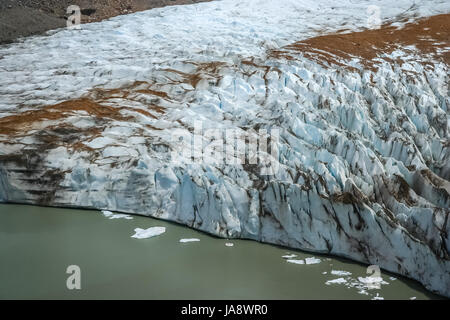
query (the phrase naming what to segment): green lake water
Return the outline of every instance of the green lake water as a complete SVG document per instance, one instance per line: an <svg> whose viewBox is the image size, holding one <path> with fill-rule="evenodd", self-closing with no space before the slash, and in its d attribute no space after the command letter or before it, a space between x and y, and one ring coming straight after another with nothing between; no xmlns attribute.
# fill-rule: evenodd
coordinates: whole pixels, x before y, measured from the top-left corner
<svg viewBox="0 0 450 320"><path fill-rule="evenodd" d="M358 277L367 277L366 266L343 259L308 253L246 240L232 240L220 239L179 225L141 216L133 216L132 220L107 218L99 211L39 207L20 205L0 204L0 299L179 299L372 299L377 296L386 299L435 299L439 297L428 292L417 282L382 272L383 280L388 284L382 284L380 289L363 290L368 294L361 293L361 287L350 285L358 282ZM69 275L66 271L69 265L78 265L81 271L81 290L69 290L65 284ZM135 228L145 229L154 226L166 227L166 232L160 236L140 240L132 238ZM301 265L287 262L282 256L295 253L297 260L312 257L320 259L319 264ZM326 284L326 281L342 278L347 282L342 284ZM181 238L199 238L200 242L180 243ZM333 270L351 272L346 276L330 274ZM232 247L225 246L229 242L234 243Z"/></svg>

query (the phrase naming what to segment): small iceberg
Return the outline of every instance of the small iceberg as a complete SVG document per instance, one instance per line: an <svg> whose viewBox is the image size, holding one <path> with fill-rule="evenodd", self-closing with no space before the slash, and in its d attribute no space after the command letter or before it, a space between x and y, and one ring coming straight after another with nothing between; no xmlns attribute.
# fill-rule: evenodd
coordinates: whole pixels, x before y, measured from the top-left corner
<svg viewBox="0 0 450 320"><path fill-rule="evenodd" d="M166 229L165 227L150 227L152 228L145 229L137 228L133 231L135 231L135 233L132 237L131 235L132 238L140 239L144 239L153 237L158 236L164 233L165 233Z"/></svg>
<svg viewBox="0 0 450 320"><path fill-rule="evenodd" d="M229 247L233 247L235 245L232 243L225 243L225 246Z"/></svg>
<svg viewBox="0 0 450 320"><path fill-rule="evenodd" d="M187 238L185 239L180 239L179 242L182 243L197 242L201 241L199 240L201 239L193 238Z"/></svg>
<svg viewBox="0 0 450 320"><path fill-rule="evenodd" d="M120 219L133 220L133 217L129 216L131 215L121 214L112 214L114 215L109 218L110 219Z"/></svg>
<svg viewBox="0 0 450 320"><path fill-rule="evenodd" d="M348 276L352 275L352 273L347 271L336 270L333 270L332 269L331 274L339 276Z"/></svg>
<svg viewBox="0 0 450 320"><path fill-rule="evenodd" d="M374 300L384 300L384 298L380 296L379 296L378 292L376 296L371 299Z"/></svg>
<svg viewBox="0 0 450 320"><path fill-rule="evenodd" d="M113 212L105 210L101 211L104 216L110 219L121 219L132 220L133 218L132 216L125 214L114 214Z"/></svg>
<svg viewBox="0 0 450 320"><path fill-rule="evenodd" d="M358 294L365 295L369 295L369 294L366 290L362 289L358 291Z"/></svg>
<svg viewBox="0 0 450 320"><path fill-rule="evenodd" d="M325 282L326 285L337 284L341 284L348 283L346 282L348 281L343 278L336 278L338 279L329 280Z"/></svg>
<svg viewBox="0 0 450 320"><path fill-rule="evenodd" d="M282 256L282 258L287 259L291 259L297 257L297 255L293 254L289 254L291 255L286 255Z"/></svg>
<svg viewBox="0 0 450 320"><path fill-rule="evenodd" d="M367 285L374 284L390 284L385 281L384 281L382 277L370 276L366 277L358 277L358 280L362 283Z"/></svg>
<svg viewBox="0 0 450 320"><path fill-rule="evenodd" d="M314 264L318 264L322 261L321 260L314 257L310 257L312 258L306 258L305 261L307 265Z"/></svg>
<svg viewBox="0 0 450 320"><path fill-rule="evenodd" d="M382 277L370 276L366 277L358 277L358 281L366 288L370 290L373 289L380 289L381 287L381 285L388 285L389 283L385 281L384 281Z"/></svg>
<svg viewBox="0 0 450 320"><path fill-rule="evenodd" d="M298 260L292 259L288 259L287 262L295 264L299 264L301 265L305 264L304 260Z"/></svg>

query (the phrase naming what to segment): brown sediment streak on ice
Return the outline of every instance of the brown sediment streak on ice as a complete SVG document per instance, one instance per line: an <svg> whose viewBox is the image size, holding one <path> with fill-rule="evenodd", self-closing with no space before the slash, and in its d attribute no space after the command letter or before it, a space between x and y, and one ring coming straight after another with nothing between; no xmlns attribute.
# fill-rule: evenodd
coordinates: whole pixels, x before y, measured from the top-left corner
<svg viewBox="0 0 450 320"><path fill-rule="evenodd" d="M54 105L49 105L37 110L31 110L21 113L5 117L0 119L0 134L8 135L9 134L13 135L16 133L24 133L30 130L37 129L42 122L47 121L54 121L61 120L75 114L78 111L85 111L90 115L104 119L109 118L113 118L119 120L126 120L130 118L122 116L119 109L103 105L85 98L80 98L82 99L70 100Z"/></svg>
<svg viewBox="0 0 450 320"><path fill-rule="evenodd" d="M354 58L359 58L364 65L369 68L376 68L376 63L375 58L379 57L383 54L390 53L397 49L412 46L420 53L428 55L436 60L440 60L448 64L450 60L450 52L448 48L450 44L450 14L442 14L419 20L413 23L409 23L400 28L396 27L391 24L383 25L378 29L371 29L360 32L356 32L341 34L333 34L316 37L294 43L279 50L272 50L271 56L290 60L295 59L295 55L301 53L305 56L320 62L324 62L341 66L345 66L345 61Z"/></svg>
<svg viewBox="0 0 450 320"><path fill-rule="evenodd" d="M166 113L163 107L153 104L147 104L145 109L141 108L133 108L129 106L125 106L125 101L135 101L139 100L139 95L154 96L158 98L168 99L167 93L149 89L150 85L143 82L136 82L131 85L115 89L93 89L89 94L82 98L65 101L54 105L38 106L33 107L33 109L0 118L0 135L12 136L25 134L30 131L50 127L54 123L60 123L72 116L81 116L85 115L100 122L105 123L112 121L129 121L139 114L155 119Z"/></svg>
<svg viewBox="0 0 450 320"><path fill-rule="evenodd" d="M172 98L170 93L164 91L160 86L171 87L182 84L189 86L183 89L187 92L196 88L202 80L213 81L216 85L220 78L219 73L221 68L226 66L224 62L206 62L202 63L192 62L186 62L194 67L190 73L172 69L165 69L166 77L169 81L162 83L139 81L113 89L97 88L91 89L89 93L80 98L61 102L56 104L30 107L23 111L19 109L16 113L0 118L0 136L13 137L18 137L36 133L35 131L51 128L55 125L62 126L73 126L65 120L71 117L85 117L97 122L96 130L90 130L97 133L92 138L99 135L102 127L113 121L133 121L140 115L155 120L165 116L167 109L158 103L162 101L175 102L180 98ZM149 129L158 130L150 125L146 125ZM0 140L7 142L4 138Z"/></svg>
<svg viewBox="0 0 450 320"><path fill-rule="evenodd" d="M190 73L183 72L175 69L162 69L170 74L170 73L175 74L182 78L173 82L176 84L184 83L189 84L194 88L196 88L202 79L208 80L212 79L216 81L218 80L218 76L220 69L227 65L223 62L218 61L204 62L198 63L196 62L188 61L187 64L191 64L195 67L195 71Z"/></svg>

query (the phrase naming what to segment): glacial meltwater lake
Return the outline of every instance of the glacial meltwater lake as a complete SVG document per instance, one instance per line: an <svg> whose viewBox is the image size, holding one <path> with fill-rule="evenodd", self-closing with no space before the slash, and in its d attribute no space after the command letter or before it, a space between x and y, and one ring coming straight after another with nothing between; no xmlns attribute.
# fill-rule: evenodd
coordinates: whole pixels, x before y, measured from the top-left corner
<svg viewBox="0 0 450 320"><path fill-rule="evenodd" d="M134 216L130 219L110 219L98 211L38 207L22 205L0 204L0 299L24 298L29 299L271 299L436 299L441 297L429 293L417 282L381 271L383 280L378 289L367 289L366 266L343 259L314 254L246 240L231 240L221 239L175 224L146 217ZM66 282L70 275L65 272L70 265L80 266L81 274L81 290L67 290ZM131 239L135 228L147 229L154 226L167 227L164 234L148 239ZM201 241L181 243L179 239L196 238ZM295 263L289 262L285 255L297 255L291 258ZM305 264L297 264L301 260Z"/></svg>

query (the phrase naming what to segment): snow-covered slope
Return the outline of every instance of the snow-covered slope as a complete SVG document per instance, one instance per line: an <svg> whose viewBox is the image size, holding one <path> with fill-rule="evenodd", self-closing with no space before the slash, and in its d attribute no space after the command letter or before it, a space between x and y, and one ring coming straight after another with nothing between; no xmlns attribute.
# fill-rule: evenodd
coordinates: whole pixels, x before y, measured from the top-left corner
<svg viewBox="0 0 450 320"><path fill-rule="evenodd" d="M60 30L49 36L31 38L21 43L0 47L0 200L62 206L78 206L149 215L175 221L224 237L240 237L343 256L382 267L418 280L431 290L450 296L450 225L448 221L450 198L448 63L438 55L449 51L449 44L436 43L435 55L426 53L418 46L400 46L377 56L375 68L354 54L321 61L289 46L299 41L345 29L348 33L366 28L369 5L378 5L383 22L392 22L399 27L424 16L450 12L449 1L427 1L425 5L408 1L315 1L273 0L247 1L227 0L187 6L156 9L83 26L83 30ZM198 151L199 142L208 149L225 145L227 151L236 148L235 136L252 139L251 132L260 132L259 139L264 139L266 130L271 149L259 148L257 156L270 160L272 172L264 172L263 165L237 161L245 151L213 159L206 157L192 159L189 151ZM325 54L319 49L314 49L317 56Z"/></svg>

